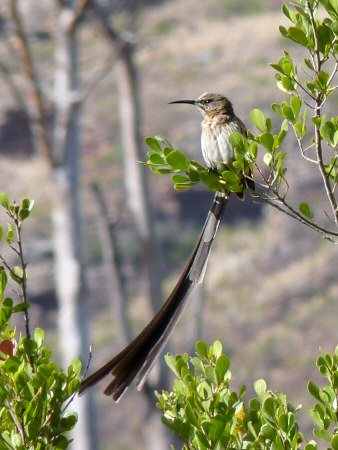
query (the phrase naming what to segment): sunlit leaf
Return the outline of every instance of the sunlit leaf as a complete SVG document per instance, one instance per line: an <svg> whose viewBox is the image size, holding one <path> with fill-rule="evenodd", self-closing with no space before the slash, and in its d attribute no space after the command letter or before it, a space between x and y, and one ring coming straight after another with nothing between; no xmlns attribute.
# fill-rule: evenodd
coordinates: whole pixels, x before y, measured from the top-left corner
<svg viewBox="0 0 338 450"><path fill-rule="evenodd" d="M189 167L189 159L181 152L177 150L174 150L167 155L167 163L173 167L173 168L178 170L183 171L187 170Z"/></svg>
<svg viewBox="0 0 338 450"><path fill-rule="evenodd" d="M313 212L311 211L310 207L307 203L303 202L299 205L299 211L305 216L310 219L312 219L314 216Z"/></svg>
<svg viewBox="0 0 338 450"><path fill-rule="evenodd" d="M265 120L264 115L262 111L258 109L253 109L250 115L250 117L252 121L259 130L263 132L266 130Z"/></svg>

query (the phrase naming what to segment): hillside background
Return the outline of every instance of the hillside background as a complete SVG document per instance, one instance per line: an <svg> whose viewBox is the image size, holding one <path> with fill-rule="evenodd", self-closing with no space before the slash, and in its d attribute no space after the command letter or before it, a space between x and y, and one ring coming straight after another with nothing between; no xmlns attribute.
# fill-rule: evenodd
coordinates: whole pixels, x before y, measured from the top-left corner
<svg viewBox="0 0 338 450"><path fill-rule="evenodd" d="M268 206L255 203L249 197L243 203L233 197L227 210L211 257L205 283L195 295L203 298L203 317L199 338L211 343L218 338L231 358L235 387L247 384L250 394L255 379L264 378L270 388L285 392L293 405L302 404L301 421L311 438L311 423L306 411L311 404L306 385L308 379L319 379L314 363L319 350L332 351L337 343L338 284L336 274L338 259L334 246L297 223ZM249 112L256 107L271 115L270 105L284 97L276 88L273 71L268 64L277 60L286 44L279 33L278 26L285 21L280 11L281 2L276 0L241 2L234 0L173 0L156 2L142 11L136 25L137 53L142 112L143 136L161 134L194 159L200 160L200 116L197 110L184 105L167 105L172 100L197 97L207 91L223 93L233 101L236 114L250 127ZM128 291L133 300L130 309L136 333L151 317L137 277L142 265L135 254L128 213L123 206L124 197L122 159L113 66L112 71L92 93L83 115L84 144L82 193L85 216L85 246L90 303L91 341L94 346L93 370L119 350L116 344L116 326L108 301L110 285L102 260L102 236L97 218L99 211L91 187L92 183L99 183L104 191L113 217L120 217L117 227L119 239L127 257L124 269L128 279ZM5 84L0 84L0 143L1 191L6 191L12 199L35 198L35 212L27 226L25 235L33 323L48 329L48 341L55 349L55 358L58 358L56 325L57 308L54 290L49 211L51 194L47 168L40 156L32 152L23 120L14 108ZM156 213L156 229L161 239L169 277L164 281L168 293L173 286L197 238L213 196L202 188L185 192L175 192L169 177L153 175L149 170L151 193ZM102 449L145 449L147 444L139 439L148 407L141 394L131 389L118 405L102 395L100 386L96 389L99 428L102 434ZM290 197L294 205L307 200L318 216L323 217L326 205L317 173L303 164L294 141L290 140L285 145L289 154ZM83 28L82 39L86 45L82 55L82 75L85 80L109 54L106 48L97 45L97 29L88 26ZM189 328L195 298L176 327L170 346L172 352L191 351ZM41 8L29 10L29 26L49 29L53 19L49 1L42 1ZM36 44L36 50L41 52L41 67L48 81L52 50L45 45ZM287 45L290 51L300 62L302 57L296 46ZM332 107L338 106L337 99L333 98Z"/></svg>

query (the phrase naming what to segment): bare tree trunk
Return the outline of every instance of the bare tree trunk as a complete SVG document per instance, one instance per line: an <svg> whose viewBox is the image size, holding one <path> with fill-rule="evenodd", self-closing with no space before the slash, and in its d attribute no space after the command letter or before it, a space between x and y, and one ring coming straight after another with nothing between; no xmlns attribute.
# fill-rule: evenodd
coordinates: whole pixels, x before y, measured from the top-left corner
<svg viewBox="0 0 338 450"><path fill-rule="evenodd" d="M132 47L127 45L117 61L117 80L120 111L121 132L124 152L124 165L125 181L128 205L131 212L142 247L142 255L145 267L149 288L150 298L152 306L155 311L159 308L163 300L163 292L161 286L164 275L163 259L159 249L159 244L154 231L154 221L149 194L145 177L146 173L144 167L140 165L139 161L144 159L142 148L142 142L140 130L140 112L137 88L136 71L132 59Z"/></svg>
<svg viewBox="0 0 338 450"><path fill-rule="evenodd" d="M121 53L116 66L122 139L124 152L124 174L128 205L133 217L136 228L142 247L142 260L144 264L149 290L149 296L153 311L157 311L162 303L164 296L161 284L164 277L163 255L161 255L160 248L154 229L154 219L146 179L146 172L139 162L144 159L140 127L140 113L135 63L133 62L132 47L127 45ZM146 432L147 448L160 450L168 447L168 436L161 423L160 418L154 406L153 391L145 388L144 393L153 407L148 416L145 428ZM166 384L167 378L167 373L163 359L158 362L160 367L158 385L162 386Z"/></svg>
<svg viewBox="0 0 338 450"><path fill-rule="evenodd" d="M54 142L53 148L55 165L53 172L55 184L54 203L52 215L54 244L56 289L59 307L58 322L61 348L64 365L68 365L72 358L80 355L85 362L88 352L88 330L87 315L85 309L85 295L86 291L83 260L81 206L79 191L81 147L80 134L80 124L81 104L79 100L78 57L77 29L71 9L63 7L60 11L58 25L55 83L54 92L56 112ZM74 449L89 450L98 449L98 439L96 433L94 407L90 395L75 399L74 407L78 413L78 423L73 437L74 441L72 445Z"/></svg>

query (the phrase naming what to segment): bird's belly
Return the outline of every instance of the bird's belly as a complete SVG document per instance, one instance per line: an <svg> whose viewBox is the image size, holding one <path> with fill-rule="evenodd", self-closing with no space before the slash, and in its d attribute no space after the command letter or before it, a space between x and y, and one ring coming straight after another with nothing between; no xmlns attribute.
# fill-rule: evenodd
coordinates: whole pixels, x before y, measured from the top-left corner
<svg viewBox="0 0 338 450"><path fill-rule="evenodd" d="M217 136L214 132L203 131L201 139L202 154L208 168L214 169L223 170L225 165L227 165L234 161L234 152L232 147L228 139L228 135L225 133L221 133Z"/></svg>

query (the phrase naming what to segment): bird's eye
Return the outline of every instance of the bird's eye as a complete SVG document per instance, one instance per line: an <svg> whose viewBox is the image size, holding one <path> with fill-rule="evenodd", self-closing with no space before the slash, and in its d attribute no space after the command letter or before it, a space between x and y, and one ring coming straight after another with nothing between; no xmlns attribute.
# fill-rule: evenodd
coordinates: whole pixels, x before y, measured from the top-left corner
<svg viewBox="0 0 338 450"><path fill-rule="evenodd" d="M209 104L210 102L210 100L205 100L204 102L205 104Z"/></svg>

